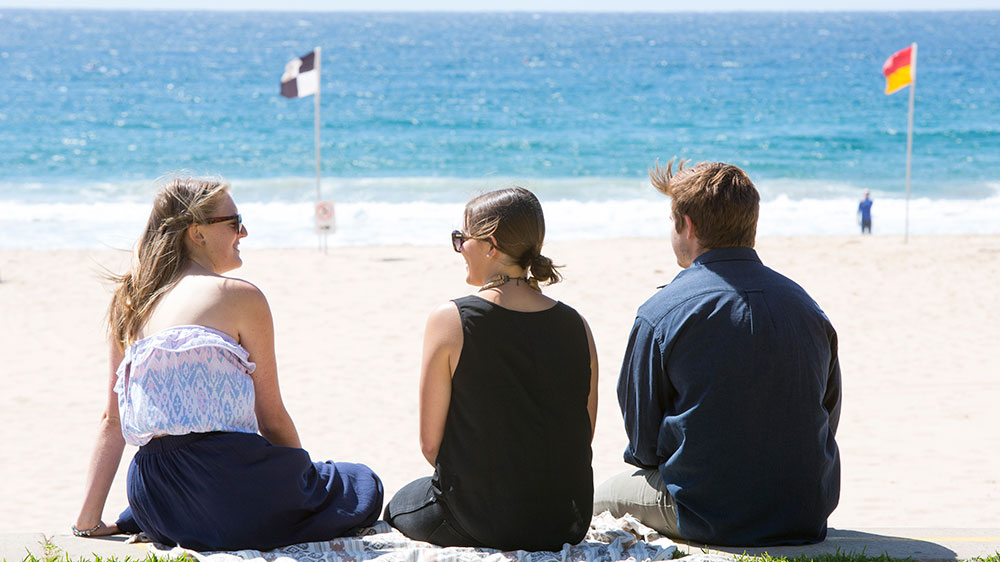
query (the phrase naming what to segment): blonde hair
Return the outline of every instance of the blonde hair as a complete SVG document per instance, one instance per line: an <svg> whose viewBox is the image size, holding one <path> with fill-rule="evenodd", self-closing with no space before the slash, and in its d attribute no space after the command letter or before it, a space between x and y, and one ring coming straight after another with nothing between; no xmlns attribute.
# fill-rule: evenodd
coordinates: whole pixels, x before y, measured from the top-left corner
<svg viewBox="0 0 1000 562"><path fill-rule="evenodd" d="M720 162L704 162L691 167L685 167L686 161L678 160L676 173L671 170L675 159L671 159L663 169L657 163L649 172L652 185L658 190L671 198L671 209L675 227L678 233L683 229L685 215L689 216L696 227L697 237L702 246L708 249L739 246L754 247L760 200L759 193L746 173L738 167Z"/></svg>
<svg viewBox="0 0 1000 562"><path fill-rule="evenodd" d="M129 271L122 275L108 275L116 285L108 311L109 336L123 349L132 344L159 299L177 283L190 258L184 240L188 227L204 221L219 203L219 198L229 190L229 184L221 179L188 178L172 178L158 191L143 234L135 248Z"/></svg>
<svg viewBox="0 0 1000 562"><path fill-rule="evenodd" d="M529 270L532 279L536 282L557 283L561 277L551 259L540 254L545 234L545 223L540 203L532 192L522 187L513 187L485 193L468 202L465 209L465 225L471 238L484 240L493 237L498 250L513 258L518 266Z"/></svg>

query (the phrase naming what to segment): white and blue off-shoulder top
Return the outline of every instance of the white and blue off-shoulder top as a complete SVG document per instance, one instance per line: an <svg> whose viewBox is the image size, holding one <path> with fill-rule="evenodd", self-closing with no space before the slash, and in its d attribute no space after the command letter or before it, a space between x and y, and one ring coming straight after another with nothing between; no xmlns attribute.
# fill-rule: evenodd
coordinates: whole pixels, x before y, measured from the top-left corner
<svg viewBox="0 0 1000 562"><path fill-rule="evenodd" d="M154 436L222 431L257 433L258 427L254 408L255 398L252 374L257 366L248 360L249 352L227 334L204 326L191 325L172 327L138 341L128 348L118 370L114 389L117 394L122 431L126 442L133 445L146 445Z"/></svg>

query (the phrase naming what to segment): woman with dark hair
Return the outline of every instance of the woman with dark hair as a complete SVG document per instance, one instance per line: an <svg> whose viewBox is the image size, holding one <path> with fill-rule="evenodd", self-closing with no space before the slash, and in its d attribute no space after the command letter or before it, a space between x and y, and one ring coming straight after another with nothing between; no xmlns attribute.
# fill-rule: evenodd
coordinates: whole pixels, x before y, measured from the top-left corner
<svg viewBox="0 0 1000 562"><path fill-rule="evenodd" d="M270 549L288 544L331 539L375 522L382 507L382 482L367 466L350 463L314 463L300 445L298 433L280 397L275 356L273 323L267 300L258 288L243 280L222 275L242 265L238 243L248 234L224 181L181 178L170 180L158 193L144 233L136 247L130 270L119 277L109 309L110 369L106 406L89 469L84 502L72 531L79 537L143 531L156 542L199 550ZM102 512L126 443L140 447L129 468L127 480L129 507L111 526L102 523Z"/></svg>
<svg viewBox="0 0 1000 562"><path fill-rule="evenodd" d="M559 550L564 543L575 544L584 538L591 520L593 492L590 446L596 421L598 366L594 340L584 319L573 309L542 294L539 283L555 283L561 278L551 260L541 254L545 230L541 205L530 191L518 187L489 192L467 203L463 229L451 233L454 250L461 253L467 265L467 283L477 287L477 293L447 302L430 315L425 329L419 400L421 449L435 473L404 486L387 505L385 519L409 537L446 546L483 546L507 550Z"/></svg>

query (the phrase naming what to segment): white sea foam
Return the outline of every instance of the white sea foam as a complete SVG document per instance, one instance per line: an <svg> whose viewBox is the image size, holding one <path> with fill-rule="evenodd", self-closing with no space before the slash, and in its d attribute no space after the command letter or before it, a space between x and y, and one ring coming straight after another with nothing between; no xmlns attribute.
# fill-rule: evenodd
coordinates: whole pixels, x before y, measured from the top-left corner
<svg viewBox="0 0 1000 562"><path fill-rule="evenodd" d="M0 248L65 249L94 248L129 248L139 235L149 210L148 203L32 203L0 201ZM370 201L336 203L337 231L328 238L330 246L414 244L419 245L447 244L449 231L460 226L464 201L458 202L412 202L398 203ZM669 199L657 196L652 198L594 201L543 198L549 240L607 239L621 237L666 237L669 233ZM799 199L782 196L762 202L758 236L847 235L858 233L857 198ZM1000 234L1000 196L976 200L915 198L909 204L909 234ZM243 243L243 248L292 247L312 247L318 244L312 221L313 202L241 202L239 206L250 235ZM906 221L906 204L902 198L877 197L873 209L874 235L903 234Z"/></svg>

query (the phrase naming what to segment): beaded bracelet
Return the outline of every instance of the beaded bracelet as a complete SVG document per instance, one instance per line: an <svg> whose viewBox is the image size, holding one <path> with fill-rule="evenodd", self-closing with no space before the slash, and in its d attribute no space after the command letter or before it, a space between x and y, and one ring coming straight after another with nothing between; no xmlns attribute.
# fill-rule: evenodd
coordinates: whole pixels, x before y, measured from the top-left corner
<svg viewBox="0 0 1000 562"><path fill-rule="evenodd" d="M79 530L76 526L72 526L72 531L74 536L81 537L89 537L101 527L103 523L102 521L99 521L97 525L90 529L83 530Z"/></svg>

